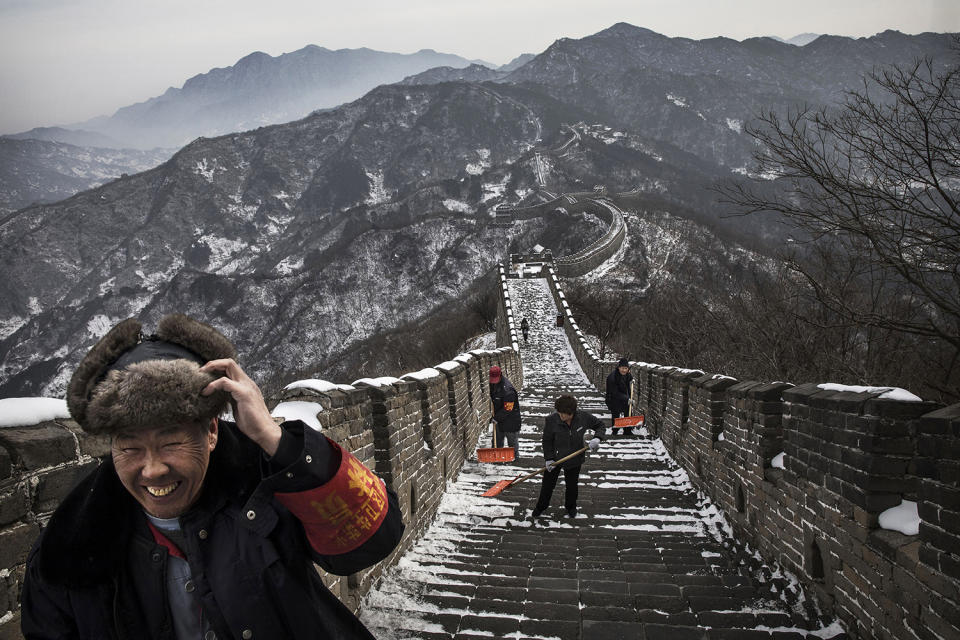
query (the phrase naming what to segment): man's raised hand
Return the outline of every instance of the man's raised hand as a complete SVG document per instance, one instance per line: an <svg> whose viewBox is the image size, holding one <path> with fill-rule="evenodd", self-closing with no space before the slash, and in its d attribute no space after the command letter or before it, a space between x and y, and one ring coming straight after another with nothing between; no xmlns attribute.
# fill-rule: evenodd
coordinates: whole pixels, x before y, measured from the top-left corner
<svg viewBox="0 0 960 640"><path fill-rule="evenodd" d="M248 437L255 442L270 456L275 454L283 432L273 419L265 403L260 389L233 359L220 359L208 362L201 367L201 371L212 373L222 373L223 376L208 384L202 392L203 395L209 395L217 391L225 391L231 395L234 415L238 428Z"/></svg>

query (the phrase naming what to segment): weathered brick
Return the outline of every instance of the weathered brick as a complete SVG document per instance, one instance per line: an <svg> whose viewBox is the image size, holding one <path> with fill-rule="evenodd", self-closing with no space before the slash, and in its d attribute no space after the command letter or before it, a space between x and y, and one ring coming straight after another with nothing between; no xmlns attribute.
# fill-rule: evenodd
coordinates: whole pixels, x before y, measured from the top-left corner
<svg viewBox="0 0 960 640"><path fill-rule="evenodd" d="M26 482L21 482L0 491L0 526L6 525L21 519L28 511L30 507L29 486Z"/></svg>
<svg viewBox="0 0 960 640"><path fill-rule="evenodd" d="M4 480L10 477L12 472L12 462L11 457L7 450L0 445L0 480Z"/></svg>
<svg viewBox="0 0 960 640"><path fill-rule="evenodd" d="M28 427L7 427L0 429L0 443L10 452L15 464L22 464L27 470L35 470L43 467L55 465L76 458L76 442L71 431L62 426L50 423Z"/></svg>
<svg viewBox="0 0 960 640"><path fill-rule="evenodd" d="M26 557L40 531L39 526L35 523L22 523L0 531L0 569L13 567L26 561Z"/></svg>
<svg viewBox="0 0 960 640"><path fill-rule="evenodd" d="M42 513L53 511L62 499L66 497L79 481L83 478L93 469L97 467L98 463L94 461L81 465L69 465L53 469L42 473L37 476L38 481L33 503L33 512Z"/></svg>

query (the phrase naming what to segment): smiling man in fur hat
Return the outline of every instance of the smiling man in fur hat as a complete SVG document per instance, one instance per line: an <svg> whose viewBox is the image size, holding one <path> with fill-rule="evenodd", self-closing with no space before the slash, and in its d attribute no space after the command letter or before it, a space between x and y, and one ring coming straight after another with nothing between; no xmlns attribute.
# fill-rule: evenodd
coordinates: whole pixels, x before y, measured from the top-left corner
<svg viewBox="0 0 960 640"><path fill-rule="evenodd" d="M234 346L215 329L179 314L163 317L154 336L144 338L135 318L119 323L86 355L70 382L67 401L72 416L87 433L111 435L111 457L79 484L54 513L29 558L22 595L22 631L26 638L225 640L229 639L373 638L355 616L325 588L313 564L345 576L382 561L398 543L404 531L396 496L354 456L298 420L278 425L270 415L259 389L237 364ZM218 418L231 403L236 424Z"/></svg>

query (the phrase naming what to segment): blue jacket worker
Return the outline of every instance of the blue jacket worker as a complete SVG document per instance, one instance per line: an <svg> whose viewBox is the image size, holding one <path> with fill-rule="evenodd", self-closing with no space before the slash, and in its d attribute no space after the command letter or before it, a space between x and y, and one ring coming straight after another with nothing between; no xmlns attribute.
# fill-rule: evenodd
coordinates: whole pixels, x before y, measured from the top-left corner
<svg viewBox="0 0 960 640"><path fill-rule="evenodd" d="M85 478L57 509L29 555L22 594L21 629L26 639L265 640L324 638L373 640L364 625L324 585L314 565L339 575L353 574L384 559L400 541L404 528L395 494L354 456L301 421L275 423L258 388L235 361L235 347L215 329L178 313L163 317L154 336L142 337L140 323L132 318L118 324L88 352L69 382L67 402L72 416L87 433L110 436L111 456ZM230 403L235 423L218 418Z"/></svg>

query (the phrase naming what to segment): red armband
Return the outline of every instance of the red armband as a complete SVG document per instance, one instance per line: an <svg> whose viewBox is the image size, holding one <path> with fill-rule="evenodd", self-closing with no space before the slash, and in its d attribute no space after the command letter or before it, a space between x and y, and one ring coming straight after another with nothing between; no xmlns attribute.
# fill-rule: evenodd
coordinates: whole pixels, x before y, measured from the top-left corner
<svg viewBox="0 0 960 640"><path fill-rule="evenodd" d="M278 501L301 521L312 548L318 553L325 555L336 555L352 551L372 537L384 519L389 508L387 493L384 482L352 455L331 441L331 446L341 450L341 463L336 475L323 485L303 492L274 494Z"/></svg>

